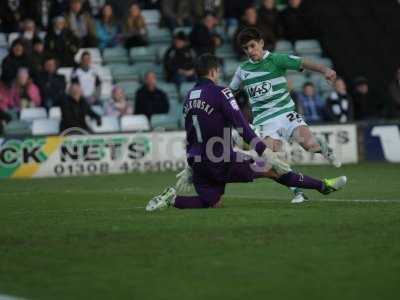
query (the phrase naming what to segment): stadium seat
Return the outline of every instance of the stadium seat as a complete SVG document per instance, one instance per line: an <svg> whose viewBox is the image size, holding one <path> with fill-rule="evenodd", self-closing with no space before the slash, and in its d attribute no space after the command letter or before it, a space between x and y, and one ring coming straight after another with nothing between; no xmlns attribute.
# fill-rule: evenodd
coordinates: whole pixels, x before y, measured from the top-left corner
<svg viewBox="0 0 400 300"><path fill-rule="evenodd" d="M158 114L152 115L151 120L151 125L154 129L156 128L168 130L175 130L179 128L178 124L178 120L175 114L173 113L171 114Z"/></svg>
<svg viewBox="0 0 400 300"><path fill-rule="evenodd" d="M171 45L160 45L157 50L157 60L159 63L163 63L164 57L166 53L170 46Z"/></svg>
<svg viewBox="0 0 400 300"><path fill-rule="evenodd" d="M10 47L14 40L16 40L18 37L19 39L20 33L18 32L13 32L9 34L8 37L8 44Z"/></svg>
<svg viewBox="0 0 400 300"><path fill-rule="evenodd" d="M5 125L4 128L4 135L8 137L19 136L26 136L31 135L31 123L25 121L13 120Z"/></svg>
<svg viewBox="0 0 400 300"><path fill-rule="evenodd" d="M110 99L111 98L112 90L112 83L110 82L103 82L101 86L101 92L100 99L106 101Z"/></svg>
<svg viewBox="0 0 400 300"><path fill-rule="evenodd" d="M158 47L156 46L148 46L146 47L135 47L131 48L130 53L130 57L133 62L155 62L157 61L157 57Z"/></svg>
<svg viewBox="0 0 400 300"><path fill-rule="evenodd" d="M320 44L318 40L299 40L295 42L295 52L301 56L309 54L320 54L322 53L322 49Z"/></svg>
<svg viewBox="0 0 400 300"><path fill-rule="evenodd" d="M28 122L31 122L35 120L36 119L40 119L47 118L47 112L45 108L41 107L37 107L35 108L23 108L20 113L20 120Z"/></svg>
<svg viewBox="0 0 400 300"><path fill-rule="evenodd" d="M4 48L8 48L8 44L6 34L2 32L0 32L0 47Z"/></svg>
<svg viewBox="0 0 400 300"><path fill-rule="evenodd" d="M7 56L9 52L7 48L4 48L0 46L0 65L1 63L6 56Z"/></svg>
<svg viewBox="0 0 400 300"><path fill-rule="evenodd" d="M104 51L103 56L103 60L105 64L115 64L119 63L120 64L124 64L129 63L129 59L127 50L125 48L121 47L115 47L113 48L106 48Z"/></svg>
<svg viewBox="0 0 400 300"><path fill-rule="evenodd" d="M135 81L125 81L115 84L122 88L127 98L132 99L134 99L137 91L140 87L141 85L139 82Z"/></svg>
<svg viewBox="0 0 400 300"><path fill-rule="evenodd" d="M303 74L297 73L293 74L288 74L287 76L287 80L291 82L292 88L296 91L301 91L305 82L307 81L306 77Z"/></svg>
<svg viewBox="0 0 400 300"><path fill-rule="evenodd" d="M90 120L89 125L93 132L98 133L108 133L117 132L120 130L119 121L117 117L115 116L102 116L102 122L101 126L98 126L94 120Z"/></svg>
<svg viewBox="0 0 400 300"><path fill-rule="evenodd" d="M178 99L179 96L177 88L175 84L159 80L157 83L157 87L163 91L167 94L169 98L176 99Z"/></svg>
<svg viewBox="0 0 400 300"><path fill-rule="evenodd" d="M190 90L194 87L195 83L193 82L185 82L181 84L180 89L180 96L182 100L183 101L186 97L189 91Z"/></svg>
<svg viewBox="0 0 400 300"><path fill-rule="evenodd" d="M76 63L79 63L83 52L88 52L91 54L92 62L95 65L101 65L103 61L100 51L98 48L80 48L74 58Z"/></svg>
<svg viewBox="0 0 400 300"><path fill-rule="evenodd" d="M310 81L313 82L319 92L323 94L329 92L333 90L333 88L327 81L323 75L317 73L313 73L310 78Z"/></svg>
<svg viewBox="0 0 400 300"><path fill-rule="evenodd" d="M282 53L291 54L295 51L293 51L293 46L291 42L286 40L278 40L275 47L275 52Z"/></svg>
<svg viewBox="0 0 400 300"><path fill-rule="evenodd" d="M140 78L141 73L138 72L141 70L137 70L134 65L120 64L111 64L110 67L111 73L113 77L113 78L116 82L125 81L134 81L134 80L138 81Z"/></svg>
<svg viewBox="0 0 400 300"><path fill-rule="evenodd" d="M163 67L161 64L157 64L149 62L139 62L134 64L131 67L132 72L137 76L140 76L136 79L138 80L143 79L145 74L149 71L153 71L157 75L158 79L160 79L164 78Z"/></svg>
<svg viewBox="0 0 400 300"><path fill-rule="evenodd" d="M148 118L144 115L127 115L121 117L121 131L125 132L134 131L148 131L150 130L150 126Z"/></svg>
<svg viewBox="0 0 400 300"><path fill-rule="evenodd" d="M59 134L60 128L60 120L54 119L38 119L33 121L32 126L32 133L34 136L41 135L55 135Z"/></svg>
<svg viewBox="0 0 400 300"><path fill-rule="evenodd" d="M102 116L106 113L104 113L104 108L100 105L92 105L91 108L94 112L100 116Z"/></svg>
<svg viewBox="0 0 400 300"><path fill-rule="evenodd" d="M62 75L64 76L67 83L68 84L69 84L71 80L71 76L73 71L73 68L71 67L62 67L57 70L57 74Z"/></svg>
<svg viewBox="0 0 400 300"><path fill-rule="evenodd" d="M97 65L93 67L97 72L99 76L101 81L104 82L112 82L113 80L113 79L110 68L106 66L101 66Z"/></svg>
<svg viewBox="0 0 400 300"><path fill-rule="evenodd" d="M192 27L190 26L184 26L180 27L176 27L173 32L173 34L175 34L182 31L183 32L188 36L191 32L192 31Z"/></svg>
<svg viewBox="0 0 400 300"><path fill-rule="evenodd" d="M237 69L240 64L240 62L236 60L232 60L233 59L229 60L225 60L224 67L224 73L226 80L230 81L235 73Z"/></svg>
<svg viewBox="0 0 400 300"><path fill-rule="evenodd" d="M61 120L62 116L61 108L59 107L52 107L51 109L50 107L49 114L49 118L54 119Z"/></svg>
<svg viewBox="0 0 400 300"><path fill-rule="evenodd" d="M169 30L164 28L160 28L157 26L149 26L148 29L149 34L148 36L150 45L151 44L170 43L172 39L171 34Z"/></svg>
<svg viewBox="0 0 400 300"><path fill-rule="evenodd" d="M160 11L156 9L146 9L141 11L147 25L157 25L160 23L161 17Z"/></svg>
<svg viewBox="0 0 400 300"><path fill-rule="evenodd" d="M226 60L231 59L235 59L237 56L233 49L231 44L225 44L220 47L216 49L216 56L217 56Z"/></svg>

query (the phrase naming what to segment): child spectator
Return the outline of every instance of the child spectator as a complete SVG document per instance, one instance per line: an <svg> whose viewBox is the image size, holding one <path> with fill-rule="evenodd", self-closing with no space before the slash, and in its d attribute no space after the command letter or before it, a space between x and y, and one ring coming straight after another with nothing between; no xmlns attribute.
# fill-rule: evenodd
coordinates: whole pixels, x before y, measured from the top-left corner
<svg viewBox="0 0 400 300"><path fill-rule="evenodd" d="M306 82L303 87L303 91L296 96L297 103L299 110L303 115L306 122L311 124L313 123L317 123L325 121L325 103L317 93L314 84L310 82Z"/></svg>
<svg viewBox="0 0 400 300"><path fill-rule="evenodd" d="M127 100L126 96L122 88L118 86L115 86L112 91L112 96L111 100L107 103L106 108L106 113L107 115L120 117L125 115L129 115L133 114L133 107L131 102Z"/></svg>
<svg viewBox="0 0 400 300"><path fill-rule="evenodd" d="M99 20L96 21L96 33L98 40L99 44L99 48L103 50L103 49L116 46L118 42L118 27L113 13L113 9L111 5L107 4L101 9L100 16Z"/></svg>
<svg viewBox="0 0 400 300"><path fill-rule="evenodd" d="M138 90L136 94L135 105L135 114L145 114L150 121L152 114L157 114L168 113L169 109L169 104L167 96L164 92L157 87L157 82L156 73L149 71L145 76L144 85Z"/></svg>
<svg viewBox="0 0 400 300"><path fill-rule="evenodd" d="M148 32L144 17L141 13L141 10L138 4L135 3L130 6L128 15L124 21L122 30L125 42L125 47L129 49L133 47L144 46L148 45L148 37L147 39Z"/></svg>
<svg viewBox="0 0 400 300"><path fill-rule="evenodd" d="M28 69L24 68L20 68L17 73L17 77L11 88L11 96L13 105L17 110L21 110L23 108L39 107L41 104L41 97L40 92L38 87L34 84L29 75Z"/></svg>
<svg viewBox="0 0 400 300"><path fill-rule="evenodd" d="M164 67L166 71L167 75L167 80L171 81L175 83L179 86L182 82L187 81L194 81L195 79L194 64L195 54L189 45L186 35L182 32L178 32L174 37L173 41L173 45L168 49L164 57Z"/></svg>
<svg viewBox="0 0 400 300"><path fill-rule="evenodd" d="M334 85L335 90L332 92L326 101L327 103L327 111L331 122L332 121L342 123L347 123L353 119L353 103L351 98L347 91L347 87L346 84L342 78L337 78Z"/></svg>

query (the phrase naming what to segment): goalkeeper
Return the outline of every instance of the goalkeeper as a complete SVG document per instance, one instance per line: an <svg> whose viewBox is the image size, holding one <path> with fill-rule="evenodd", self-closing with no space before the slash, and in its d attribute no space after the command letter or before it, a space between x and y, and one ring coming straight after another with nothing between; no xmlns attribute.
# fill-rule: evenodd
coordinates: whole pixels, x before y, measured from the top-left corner
<svg viewBox="0 0 400 300"><path fill-rule="evenodd" d="M185 170L178 174L179 179L176 187L169 187L161 194L150 200L146 207L146 211L153 211L172 206L182 209L189 208L206 208L219 206L227 183L244 182L251 182L258 178L270 178L283 185L290 187L298 187L317 190L325 195L340 189L346 184L346 177L340 177L323 181L292 172L289 165L279 159L254 132L244 118L232 93L229 88L225 88L217 85L219 77L219 66L218 59L210 54L203 54L196 61L195 69L199 80L192 90L190 90L185 101L183 111L185 119L185 125L187 145L186 149L188 165ZM250 158L233 151L231 140L231 133L232 127L236 128L241 134L243 138L257 153L258 157ZM178 196L177 193L193 185L198 196Z"/></svg>

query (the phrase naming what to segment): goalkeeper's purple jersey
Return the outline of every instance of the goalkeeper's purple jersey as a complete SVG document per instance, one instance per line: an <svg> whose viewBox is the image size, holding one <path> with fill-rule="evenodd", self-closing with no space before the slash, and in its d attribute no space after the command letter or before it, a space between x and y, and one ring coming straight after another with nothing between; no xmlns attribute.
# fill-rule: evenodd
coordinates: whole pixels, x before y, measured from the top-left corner
<svg viewBox="0 0 400 300"><path fill-rule="evenodd" d="M185 120L185 128L187 135L187 152L188 158L197 156L207 160L211 160L210 153L217 158L231 158L233 151L231 143L231 131L232 127L236 128L242 136L245 142L254 146L254 148L259 155L263 153L266 147L262 140L257 136L251 128L241 112L232 92L229 88L219 86L210 80L206 79L201 79L188 93L184 103L183 112Z"/></svg>

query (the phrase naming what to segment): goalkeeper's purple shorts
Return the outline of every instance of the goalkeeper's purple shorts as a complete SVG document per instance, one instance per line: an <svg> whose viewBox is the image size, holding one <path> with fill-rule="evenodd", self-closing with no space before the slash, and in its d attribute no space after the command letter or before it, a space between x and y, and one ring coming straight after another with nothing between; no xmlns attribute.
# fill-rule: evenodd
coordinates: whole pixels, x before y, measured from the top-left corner
<svg viewBox="0 0 400 300"><path fill-rule="evenodd" d="M193 183L197 193L206 207L210 207L216 204L225 191L225 187L227 183L241 183L252 182L257 176L257 172L253 170L254 161L250 157L243 156L241 160L234 159L232 162L228 162L214 163L209 161L195 162L189 159L189 164L192 168L193 172Z"/></svg>

